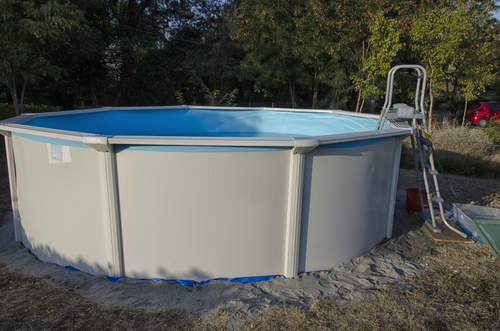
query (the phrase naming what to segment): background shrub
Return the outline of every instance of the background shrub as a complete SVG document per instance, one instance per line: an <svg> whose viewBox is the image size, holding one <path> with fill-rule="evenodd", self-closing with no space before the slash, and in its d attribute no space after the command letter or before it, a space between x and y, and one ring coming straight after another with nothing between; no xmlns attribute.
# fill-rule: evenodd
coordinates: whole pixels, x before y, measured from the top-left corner
<svg viewBox="0 0 500 331"><path fill-rule="evenodd" d="M458 122L445 119L440 126L434 129L432 133L431 140L433 143L435 154L435 166L438 171L453 174L476 177L500 178L500 165L498 162L487 160L492 154L497 153L498 141L500 138L500 122L490 122L486 130L475 127L458 125ZM401 159L401 167L406 168L414 168L414 159L409 137L403 143L403 149Z"/></svg>
<svg viewBox="0 0 500 331"><path fill-rule="evenodd" d="M489 122L487 127L485 130L486 134L494 145L498 148L500 147L500 121L495 121L493 122Z"/></svg>
<svg viewBox="0 0 500 331"><path fill-rule="evenodd" d="M40 105L26 104L23 109L24 113L37 113L48 112L61 111L62 109L61 107L57 107L44 105ZM14 107L12 104L2 103L0 103L0 120L6 119L15 116L15 112Z"/></svg>
<svg viewBox="0 0 500 331"><path fill-rule="evenodd" d="M455 120L450 120L445 118L438 129L433 130L431 137L435 150L446 151L471 156L481 157L487 155L491 150L493 146L485 132L482 129L468 125L462 126Z"/></svg>

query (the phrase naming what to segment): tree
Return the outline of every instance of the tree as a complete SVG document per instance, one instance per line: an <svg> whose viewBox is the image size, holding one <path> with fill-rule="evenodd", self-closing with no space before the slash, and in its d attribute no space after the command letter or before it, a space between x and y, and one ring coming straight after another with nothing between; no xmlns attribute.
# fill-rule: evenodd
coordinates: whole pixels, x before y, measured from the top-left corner
<svg viewBox="0 0 500 331"><path fill-rule="evenodd" d="M2 0L2 27L0 34L0 82L8 86L17 116L22 113L25 97L25 93L28 83L36 83L41 77L58 73L60 68L51 64L52 50L51 46L64 39L65 34L81 24L84 14L69 2L62 2L57 0L36 2L32 0L24 1Z"/></svg>
<svg viewBox="0 0 500 331"><path fill-rule="evenodd" d="M414 17L410 33L413 44L413 48L419 55L421 63L426 67L429 73L428 86L430 102L429 111L429 130L432 130L432 123L434 99L438 84L452 78L463 63L473 64L472 59L481 63L484 56L481 45L485 42L482 32L492 9L494 5L492 1L481 2L474 0L459 0L449 3L436 2L429 7L421 6ZM469 93L474 89L471 84L467 84ZM464 75L470 79L475 80L474 75ZM484 71L489 72L488 67L483 67ZM471 72L477 72L474 68Z"/></svg>
<svg viewBox="0 0 500 331"><path fill-rule="evenodd" d="M99 107L113 104L113 98L115 86L112 73L114 67L107 62L106 52L113 39L113 28L109 20L110 16L114 16L114 0L72 0L72 3L85 13L83 23L66 32L63 39L59 39L57 43L51 43L55 56L51 58L51 63L61 69L58 75L44 78L40 87L41 91L50 96L51 101L58 104L64 109L71 109L89 106Z"/></svg>
<svg viewBox="0 0 500 331"><path fill-rule="evenodd" d="M463 77L458 81L461 85L461 90L465 99L464 113L462 120L462 126L466 125L465 124L465 116L467 112L468 101L475 98L479 96L480 92L484 92L485 86L489 84L492 81L493 77L490 73L491 65L482 66L475 64L471 64L463 73Z"/></svg>
<svg viewBox="0 0 500 331"><path fill-rule="evenodd" d="M371 48L370 56L364 58L362 72L365 77L355 76L353 78L356 90L360 92L358 96L358 106L360 97L362 100L361 105L356 107L356 112L361 111L363 107L366 98L371 97L377 97L384 93L376 83L381 78L386 77L391 67L391 64L399 51L403 48L403 44L400 40L401 30L396 28L398 24L397 20L393 19L389 19L385 17L383 12L379 11L373 22L371 22L369 29L371 34L367 48Z"/></svg>
<svg viewBox="0 0 500 331"><path fill-rule="evenodd" d="M208 74L207 61L207 46L203 44L199 44L183 41L189 38L185 30L183 34L174 34L184 39L182 40L165 41L161 49L151 49L138 60L134 89L132 96L140 105L167 105L176 103L175 94L177 90L182 93L189 104L196 104L201 90L200 84L204 83ZM191 40L201 40L199 38Z"/></svg>
<svg viewBox="0 0 500 331"><path fill-rule="evenodd" d="M296 84L300 83L308 78L303 69L303 65L297 52L293 52L293 41L295 32L295 14L296 6L292 3L283 0L273 1L247 0L235 8L233 15L228 15L228 25L232 38L241 42L243 49L248 53L242 63L239 78L243 80L247 79L255 81L255 90L264 92L264 96L272 96L274 88L287 85L290 95L291 107L296 108Z"/></svg>
<svg viewBox="0 0 500 331"><path fill-rule="evenodd" d="M135 78L138 60L142 52L154 45L161 35L161 28L158 23L164 21L158 18L163 18L162 11L167 7L163 5L163 1L145 0L118 0L118 10L115 19L117 23L114 25L116 39L113 44L112 50L118 70L117 84L114 103L115 105L119 105L124 95L130 92L131 86Z"/></svg>
<svg viewBox="0 0 500 331"><path fill-rule="evenodd" d="M334 66L337 65L340 59L342 46L341 41L340 24L338 20L333 19L336 15L330 1L318 0L307 0L299 2L294 12L294 32L292 36L292 51L302 62L310 77L309 81L312 86L312 108L318 108L318 101L319 83L328 84L328 72L335 70Z"/></svg>
<svg viewBox="0 0 500 331"><path fill-rule="evenodd" d="M202 100L201 83L206 84L211 90L220 90L223 95L231 90L234 78L229 77L233 63L240 63L234 58L239 50L230 39L221 14L225 7L218 0L147 1L122 1L118 16L120 20L116 27L117 37L111 48L114 60L117 68L115 104L156 105L176 103L175 92L181 92L188 103L195 104ZM136 14L127 16L130 10Z"/></svg>
<svg viewBox="0 0 500 331"><path fill-rule="evenodd" d="M492 5L488 6L471 8L476 13L475 17L474 34L465 40L464 56L462 60L458 63L455 78L455 85L459 86L465 101L464 114L463 121L466 114L469 101L478 97L480 93L485 91L485 87L493 81L494 77L493 71L497 48L495 48L495 37L496 33L495 20L490 18L490 9ZM462 121L462 126L466 122Z"/></svg>
<svg viewBox="0 0 500 331"><path fill-rule="evenodd" d="M322 0L303 0L291 2L247 0L235 9L235 14L231 16L229 24L232 38L240 41L247 52L246 59L242 62L240 78L254 80L256 91L263 91L265 96L273 95L275 89L285 85L288 87L292 107L296 107L296 94L297 86L305 87L312 92L312 108L318 107L318 96L320 84L329 84L328 72L336 70L331 64L340 62L340 54L342 49L340 28L335 12L336 8L332 6L330 1Z"/></svg>

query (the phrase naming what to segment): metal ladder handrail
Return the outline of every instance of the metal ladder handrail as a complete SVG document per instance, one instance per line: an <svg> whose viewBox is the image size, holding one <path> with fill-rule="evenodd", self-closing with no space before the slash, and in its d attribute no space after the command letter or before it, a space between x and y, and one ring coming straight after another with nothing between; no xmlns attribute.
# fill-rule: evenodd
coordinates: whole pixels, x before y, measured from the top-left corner
<svg viewBox="0 0 500 331"><path fill-rule="evenodd" d="M466 239L467 235L451 226L446 220L443 205L443 199L441 198L437 176L438 172L435 168L432 143L429 139L429 133L426 120L424 104L427 75L426 69L420 65L399 65L394 67L389 71L386 90L386 98L375 130L381 130L386 120L392 101L395 73L401 69L414 69L417 73L417 84L415 98L415 106L421 105L419 110L410 117L406 116L404 119L412 121L412 125L416 130L411 136L411 143L413 152L420 204L422 212L422 218L426 219L423 199L421 193L422 191L420 183L416 151L415 147L414 136L416 133L416 137L425 189L427 196L429 211L431 218L431 223L425 220L431 230L435 232L441 232L441 228L437 227L434 212L433 201L437 201L442 221L448 228ZM430 167L430 173L433 178L436 198L433 197L430 191L427 173L427 167ZM425 152L422 144L428 148L430 166L426 163ZM419 123L418 120L422 120L422 127ZM424 134L422 133L423 128Z"/></svg>
<svg viewBox="0 0 500 331"><path fill-rule="evenodd" d="M387 113L389 110L392 103L392 99L394 83L394 77L396 72L401 69L412 69L416 70L418 75L416 91L415 98L415 106L418 106L420 103L420 108L419 112L423 114L423 122L427 132L427 126L424 109L425 89L427 78L427 71L423 66L419 65L399 65L390 69L388 76L386 90L386 96L384 105L381 112L379 120L376 127L376 130L381 130L386 120ZM420 100L419 97L420 92L421 93ZM422 73L423 75L423 82L422 79ZM422 84L422 89L420 89Z"/></svg>

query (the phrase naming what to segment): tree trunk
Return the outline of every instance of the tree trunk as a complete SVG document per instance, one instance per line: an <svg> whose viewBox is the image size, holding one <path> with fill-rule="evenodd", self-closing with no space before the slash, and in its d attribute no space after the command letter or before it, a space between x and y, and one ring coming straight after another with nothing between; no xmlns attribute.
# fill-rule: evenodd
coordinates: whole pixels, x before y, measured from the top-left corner
<svg viewBox="0 0 500 331"><path fill-rule="evenodd" d="M295 82L290 79L289 80L289 86L291 98L291 107L294 108L296 107L295 102Z"/></svg>
<svg viewBox="0 0 500 331"><path fill-rule="evenodd" d="M118 107L122 97L126 92L129 87L131 81L135 74L136 58L135 50L131 47L124 50L122 57L122 65L120 69L120 78L115 96L115 100L114 105Z"/></svg>
<svg viewBox="0 0 500 331"><path fill-rule="evenodd" d="M20 115L20 112L18 100L18 95L17 91L16 82L15 78L10 77L12 78L10 79L9 80L9 86L13 103L16 116Z"/></svg>
<svg viewBox="0 0 500 331"><path fill-rule="evenodd" d="M130 87L131 83L135 77L135 73L137 65L137 53L135 39L142 36L143 32L139 29L145 10L150 6L153 0L147 0L138 2L137 0L129 0L126 11L125 20L122 24L125 28L120 30L118 44L120 48L121 66L119 72L119 80L116 91L114 105L118 106L122 98L126 94Z"/></svg>
<svg viewBox="0 0 500 331"><path fill-rule="evenodd" d="M452 98L452 104L458 100L458 78L455 78L453 82L453 89L451 93L452 93L451 100ZM456 111L455 117L459 117L458 116L460 112L458 108Z"/></svg>
<svg viewBox="0 0 500 331"><path fill-rule="evenodd" d="M313 98L312 105L312 109L316 109L317 107L318 88L317 74L318 68L316 64L315 66L314 81Z"/></svg>
<svg viewBox="0 0 500 331"><path fill-rule="evenodd" d="M456 77L453 82L452 100L452 101L456 101L457 100L458 84L458 80Z"/></svg>
<svg viewBox="0 0 500 331"><path fill-rule="evenodd" d="M467 112L468 100L466 97L465 101L465 105L464 112L462 120L462 127L466 126L465 125L465 117Z"/></svg>
<svg viewBox="0 0 500 331"><path fill-rule="evenodd" d="M330 107L330 109L334 109L338 102L338 91L339 90L335 89L333 90L332 91L333 95L332 97L332 101Z"/></svg>
<svg viewBox="0 0 500 331"><path fill-rule="evenodd" d="M429 83L429 95L430 99L429 112L428 128L428 132L431 133L432 129L432 125L433 109L433 103L434 99L433 94L433 86L432 79Z"/></svg>
<svg viewBox="0 0 500 331"><path fill-rule="evenodd" d="M360 114L363 110L364 105L366 98L362 98L362 102L359 110Z"/></svg>
<svg viewBox="0 0 500 331"><path fill-rule="evenodd" d="M355 112L358 112L360 104L361 97L362 91L361 87L360 90L358 92L358 96L357 101L356 108Z"/></svg>
<svg viewBox="0 0 500 331"><path fill-rule="evenodd" d="M313 96L312 109L316 109L317 108L317 104L318 88L318 84L316 81L314 85Z"/></svg>
<svg viewBox="0 0 500 331"><path fill-rule="evenodd" d="M91 95L96 108L100 108L100 104L98 98L97 90L95 80L93 79L91 79L91 87L90 85Z"/></svg>
<svg viewBox="0 0 500 331"><path fill-rule="evenodd" d="M25 101L25 92L28 81L28 79L24 79L22 91L21 96L19 110L20 110L20 114L23 114L23 108Z"/></svg>

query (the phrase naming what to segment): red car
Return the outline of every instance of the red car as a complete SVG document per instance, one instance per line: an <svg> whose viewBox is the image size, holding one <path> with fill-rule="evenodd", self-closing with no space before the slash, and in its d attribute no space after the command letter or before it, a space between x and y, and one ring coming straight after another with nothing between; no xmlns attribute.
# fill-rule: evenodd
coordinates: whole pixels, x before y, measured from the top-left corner
<svg viewBox="0 0 500 331"><path fill-rule="evenodd" d="M493 121L500 120L500 102L479 102L473 104L467 111L465 118L467 121L480 127L485 127L489 121Z"/></svg>

